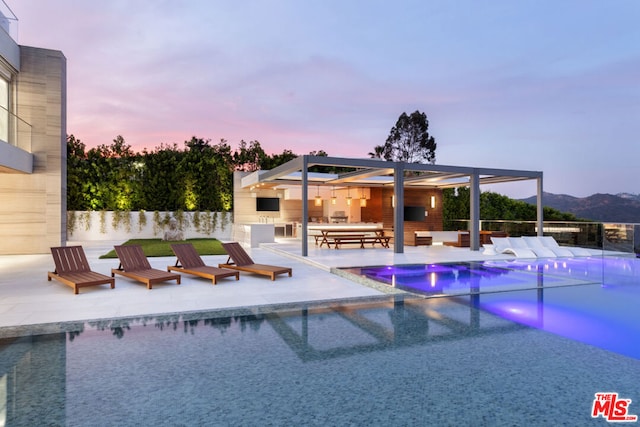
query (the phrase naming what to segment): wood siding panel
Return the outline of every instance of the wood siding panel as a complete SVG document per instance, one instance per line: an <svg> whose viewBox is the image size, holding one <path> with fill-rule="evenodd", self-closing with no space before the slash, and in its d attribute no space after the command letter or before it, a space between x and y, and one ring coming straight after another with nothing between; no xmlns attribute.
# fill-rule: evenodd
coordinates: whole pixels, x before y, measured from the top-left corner
<svg viewBox="0 0 640 427"><path fill-rule="evenodd" d="M424 206L427 213L428 214L423 221L404 221L404 237L405 245L410 245L414 242L413 235L416 231L441 231L443 227L442 202L442 191L438 189L405 188L405 197L404 206ZM381 202L383 227L389 231L393 230L393 211L392 202L393 190L389 188L383 188ZM431 208L431 196L435 196L435 208Z"/></svg>

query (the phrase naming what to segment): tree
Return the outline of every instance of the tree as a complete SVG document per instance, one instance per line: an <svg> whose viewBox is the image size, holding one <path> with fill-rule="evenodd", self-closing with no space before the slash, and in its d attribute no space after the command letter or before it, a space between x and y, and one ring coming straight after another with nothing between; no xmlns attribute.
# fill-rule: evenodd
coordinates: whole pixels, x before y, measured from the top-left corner
<svg viewBox="0 0 640 427"><path fill-rule="evenodd" d="M537 217L537 210L535 205L529 204L523 201L511 199L507 196L492 192L481 192L480 197L480 217L484 220L536 221ZM464 220L469 219L470 209L470 189L467 187L460 187L456 189L443 189L443 216L446 221ZM544 207L543 215L546 221L579 221L581 220L571 213L565 213L549 207Z"/></svg>
<svg viewBox="0 0 640 427"><path fill-rule="evenodd" d="M374 147L374 151L368 153L369 157L375 159L384 159L385 157L385 145L378 145Z"/></svg>
<svg viewBox="0 0 640 427"><path fill-rule="evenodd" d="M86 151L85 153L86 146L72 134L67 136L67 210L87 210L88 204L85 198L86 184L90 179L90 173L87 161Z"/></svg>
<svg viewBox="0 0 640 427"><path fill-rule="evenodd" d="M210 143L209 145L210 140L205 140L201 138L197 138L196 136L192 136L191 140L184 143L188 150L188 151L193 152L201 153L206 150L210 148Z"/></svg>
<svg viewBox="0 0 640 427"><path fill-rule="evenodd" d="M180 202L183 190L179 173L181 160L184 155L183 151L179 150L177 144L162 144L151 152L144 148L142 156L143 169L142 172L142 192L141 196L143 209L151 211L173 210L174 211L182 208Z"/></svg>
<svg viewBox="0 0 640 427"><path fill-rule="evenodd" d="M391 130L389 135L384 145L375 147L375 151L368 154L374 158L383 158L388 161L400 161L412 163L435 163L435 157L436 143L434 137L430 136L428 131L429 123L426 114L417 110L410 115L408 115L404 112L400 115L395 125Z"/></svg>
<svg viewBox="0 0 640 427"><path fill-rule="evenodd" d="M123 211L140 210L159 211L170 210L229 211L233 209L233 170L252 171L260 169L272 169L298 156L286 148L281 154L267 155L258 141L240 142L239 148L234 151L224 138L218 144L212 144L210 140L194 136L181 147L176 144L161 144L153 150L145 149L141 152L135 152L122 136L118 135L110 144L102 144L90 149L73 135L67 135L67 205L69 210L100 210ZM311 153L320 156L328 156L322 149Z"/></svg>
<svg viewBox="0 0 640 427"><path fill-rule="evenodd" d="M323 150L313 150L309 152L309 155L314 156L324 157L328 157L328 153L327 153Z"/></svg>
<svg viewBox="0 0 640 427"><path fill-rule="evenodd" d="M239 151L236 151L233 156L236 170L240 171L253 172L260 169L260 164L264 162L264 160L267 156L258 141L252 141L248 144L242 139L239 145Z"/></svg>
<svg viewBox="0 0 640 427"><path fill-rule="evenodd" d="M233 173L231 149L224 140L214 146L210 146L209 141L193 137L191 141L184 143L190 149L183 154L180 161L178 178L183 188L180 201L180 206L188 211L201 210L228 211L231 207L233 182Z"/></svg>
<svg viewBox="0 0 640 427"><path fill-rule="evenodd" d="M260 169L264 170L268 170L272 169L293 159L299 157L288 149L284 149L281 154L274 154L270 157L268 156L261 160Z"/></svg>

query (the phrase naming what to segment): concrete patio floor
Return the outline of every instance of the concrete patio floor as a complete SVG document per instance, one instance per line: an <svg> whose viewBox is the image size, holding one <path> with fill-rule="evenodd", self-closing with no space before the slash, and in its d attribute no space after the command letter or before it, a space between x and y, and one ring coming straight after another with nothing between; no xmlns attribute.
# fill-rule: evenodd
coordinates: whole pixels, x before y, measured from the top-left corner
<svg viewBox="0 0 640 427"><path fill-rule="evenodd" d="M149 291L145 285L116 275L116 288L111 290L108 285L81 288L79 295L74 295L71 288L57 281L47 281L47 272L54 268L51 254L0 256L0 328L128 317L182 313L197 311L234 309L383 296L382 292L330 273L332 267L438 262L489 259L481 253L467 249L438 246L406 247L403 254L395 254L392 249L372 248L344 248L339 250L317 247L310 242L308 257L301 257L300 241L283 239L277 243L247 250L256 262L293 267L293 277L279 276L274 282L263 276L241 273L239 282L232 278L221 279L215 287L209 280L183 275L181 286L171 282L156 285ZM120 242L69 242L68 245L82 245L93 270L108 275L111 269L118 266L118 259L98 259ZM175 257L149 258L152 267L164 270L175 263ZM227 260L227 256L203 256L205 263L214 266ZM490 259L509 258L509 256L494 256Z"/></svg>

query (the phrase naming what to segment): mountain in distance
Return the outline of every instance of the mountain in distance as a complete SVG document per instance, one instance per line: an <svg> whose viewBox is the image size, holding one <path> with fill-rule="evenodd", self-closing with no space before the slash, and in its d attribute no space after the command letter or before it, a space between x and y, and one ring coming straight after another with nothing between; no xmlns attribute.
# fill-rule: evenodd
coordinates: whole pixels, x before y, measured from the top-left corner
<svg viewBox="0 0 640 427"><path fill-rule="evenodd" d="M622 198L640 201L640 194L623 193L619 193L616 195Z"/></svg>
<svg viewBox="0 0 640 427"><path fill-rule="evenodd" d="M620 193L616 195L608 194L596 194L582 198L566 195L559 195L545 192L543 195L543 205L549 207L556 209L562 212L568 212L575 215L579 218L602 222L640 223L640 195L625 193ZM520 200L532 204L536 205L536 196Z"/></svg>

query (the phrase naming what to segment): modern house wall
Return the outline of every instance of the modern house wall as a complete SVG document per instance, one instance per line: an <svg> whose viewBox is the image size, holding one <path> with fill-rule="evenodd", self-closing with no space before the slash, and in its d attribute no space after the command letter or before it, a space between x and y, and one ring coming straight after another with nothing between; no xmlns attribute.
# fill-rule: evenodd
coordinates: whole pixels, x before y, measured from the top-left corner
<svg viewBox="0 0 640 427"><path fill-rule="evenodd" d="M12 83L14 109L12 113L31 126L31 140L29 152L33 155L33 169L31 173L3 169L0 175L0 254L29 254L48 253L50 247L64 245L66 241L66 59L61 51L31 47L19 46L20 64Z"/></svg>
<svg viewBox="0 0 640 427"><path fill-rule="evenodd" d="M272 223L276 224L281 223L288 223L301 222L302 218L302 200L287 200L284 195L284 190L278 190L263 188L257 188L252 190L248 188L242 188L241 178L249 174L249 172L234 172L234 224ZM280 211L276 212L260 212L256 210L256 197L276 197L280 198ZM315 206L313 200L307 201L309 218L321 218L325 216L323 206Z"/></svg>

